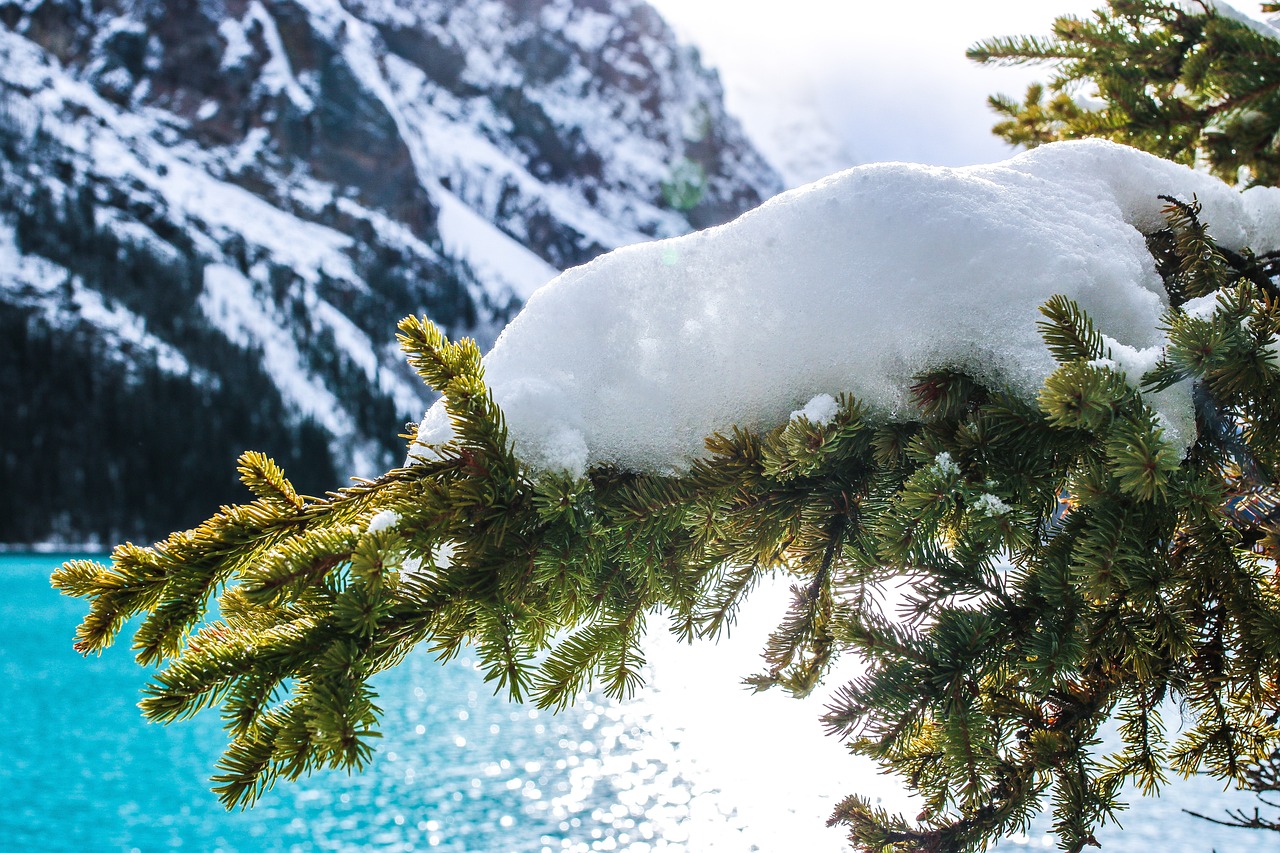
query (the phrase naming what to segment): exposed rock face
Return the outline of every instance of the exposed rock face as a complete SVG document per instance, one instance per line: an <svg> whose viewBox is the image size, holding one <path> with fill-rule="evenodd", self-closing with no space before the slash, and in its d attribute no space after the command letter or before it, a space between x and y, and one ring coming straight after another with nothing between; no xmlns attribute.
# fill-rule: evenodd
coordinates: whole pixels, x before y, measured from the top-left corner
<svg viewBox="0 0 1280 853"><path fill-rule="evenodd" d="M192 455L223 455L209 469L230 472L234 449L255 446L282 457L313 490L334 487L334 471L369 473L401 455L400 425L421 413L426 392L403 365L392 335L398 317L424 312L453 332L490 339L533 289L557 271L625 243L725 221L777 191L779 181L724 111L719 84L647 4L634 0L13 0L0 5L0 323L23 343L0 357L0 398L40 400L0 414L0 480L18 483L65 468L67 481L40 506L20 499L0 508L0 542L93 537L105 540L190 523L237 492L190 481L214 475L192 468L178 484L137 443L180 455L180 447L146 434L190 435ZM67 387L75 363L83 363L99 389L78 402ZM183 488L202 500L180 519L160 513ZM120 511L76 516L89 491ZM113 395L154 416L125 418L108 402ZM37 434L60 451L42 458L26 448ZM91 454L110 456L111 477L101 478ZM78 410L96 426L78 431L66 425Z"/></svg>

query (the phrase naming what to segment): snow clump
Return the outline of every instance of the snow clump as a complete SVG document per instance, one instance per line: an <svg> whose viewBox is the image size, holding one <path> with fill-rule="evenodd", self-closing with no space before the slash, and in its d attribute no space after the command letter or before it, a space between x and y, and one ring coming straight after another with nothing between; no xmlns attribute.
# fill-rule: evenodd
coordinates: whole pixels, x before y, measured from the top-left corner
<svg viewBox="0 0 1280 853"><path fill-rule="evenodd" d="M806 401L847 391L884 416L907 411L911 377L927 369L954 368L1032 400L1055 364L1037 331L1040 305L1057 293L1076 300L1106 336L1114 359L1129 373L1153 363L1164 341L1159 320L1168 303L1143 236L1165 227L1161 194L1201 203L1203 220L1219 243L1237 250L1280 222L1280 190L1242 195L1214 177L1121 145L1091 140L1049 144L993 165L951 168L893 163L856 167L778 196L728 224L681 237L626 247L565 272L535 293L485 358L486 381L506 416L517 455L535 471L561 471L578 476L597 464L654 473L679 473L704 452L704 437L735 425L762 430L782 424ZM1175 444L1194 437L1190 393L1183 386L1149 397ZM425 446L451 437L448 417L438 403L420 425L418 441Z"/></svg>
<svg viewBox="0 0 1280 853"><path fill-rule="evenodd" d="M833 421L838 413L839 408L836 399L829 394L819 394L811 399L803 408L792 412L790 417L792 421L802 418L817 426L824 426Z"/></svg>
<svg viewBox="0 0 1280 853"><path fill-rule="evenodd" d="M1012 508L997 496L989 493L985 493L978 498L976 502L976 508L988 517L996 517L1008 514Z"/></svg>
<svg viewBox="0 0 1280 853"><path fill-rule="evenodd" d="M949 452L940 452L935 458L934 464L931 469L935 476L944 477L957 477L961 472L959 466L954 462L952 457Z"/></svg>
<svg viewBox="0 0 1280 853"><path fill-rule="evenodd" d="M400 519L399 514L392 510L383 510L371 517L367 525L365 533L372 534L388 530L395 529Z"/></svg>

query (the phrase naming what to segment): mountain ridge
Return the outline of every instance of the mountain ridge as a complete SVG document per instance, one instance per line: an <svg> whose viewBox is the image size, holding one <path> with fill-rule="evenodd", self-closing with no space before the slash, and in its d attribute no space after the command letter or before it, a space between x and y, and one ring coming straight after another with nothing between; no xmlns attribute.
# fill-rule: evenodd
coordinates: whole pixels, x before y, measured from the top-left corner
<svg viewBox="0 0 1280 853"><path fill-rule="evenodd" d="M628 0L485 0L474 2L363 0L25 1L0 5L0 316L11 342L0 365L0 396L19 402L0 413L0 464L10 495L0 506L0 542L112 540L189 525L240 493L234 481L234 453L252 446L273 453L313 493L338 486L338 474L380 471L404 452L397 426L420 416L428 396L401 358L392 335L399 316L423 312L451 332L489 340L536 287L557 272L624 243L672 235L731 218L779 189L778 178L725 111L718 80L645 3ZM102 387L71 395L77 363Z"/></svg>

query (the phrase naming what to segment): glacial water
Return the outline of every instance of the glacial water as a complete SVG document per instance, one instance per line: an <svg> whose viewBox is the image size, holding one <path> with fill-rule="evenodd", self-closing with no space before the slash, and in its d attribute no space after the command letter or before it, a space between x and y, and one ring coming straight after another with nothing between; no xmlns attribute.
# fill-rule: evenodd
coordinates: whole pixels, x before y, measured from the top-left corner
<svg viewBox="0 0 1280 853"><path fill-rule="evenodd" d="M660 641L650 650L652 686L626 704L592 699L556 716L497 699L467 659L444 666L420 654L374 681L384 713L383 737L372 765L361 774L323 772L296 784L282 783L250 811L226 813L207 789L207 778L225 740L215 712L169 727L145 724L135 706L145 677L127 651L127 639L100 657L82 658L71 649L71 637L85 605L52 592L47 579L62 557L0 554L0 718L4 725L0 748L0 851L246 851L450 851L454 853L558 853L562 851L703 851L782 853L843 850L840 833L822 825L836 799L853 791L880 794L891 808L911 808L895 785L842 753L816 725L820 704L745 694L737 681L752 670L759 637L773 614L747 620L731 644L688 648ZM1224 808L1253 808L1253 798L1200 779L1157 801L1137 804L1123 831L1111 827L1098 834L1105 851L1183 853L1280 851L1280 835L1222 828L1185 816L1183 806L1218 815ZM1053 848L1039 825L1035 833L1000 845L1001 852Z"/></svg>

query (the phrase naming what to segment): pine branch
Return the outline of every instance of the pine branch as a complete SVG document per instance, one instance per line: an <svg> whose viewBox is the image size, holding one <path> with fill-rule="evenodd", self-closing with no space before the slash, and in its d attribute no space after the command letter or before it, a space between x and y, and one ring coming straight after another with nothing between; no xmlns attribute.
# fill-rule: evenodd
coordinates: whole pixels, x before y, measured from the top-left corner
<svg viewBox="0 0 1280 853"><path fill-rule="evenodd" d="M90 603L77 637L82 651L101 650L137 615L139 658L163 664L144 692L144 714L168 723L217 705L232 737L213 782L227 807L248 807L275 783L327 767L359 769L372 755L381 713L368 680L419 648L444 660L474 647L495 690L559 709L593 688L623 699L641 683L643 636L650 614L663 613L684 639L724 632L763 572L793 581L793 606L769 639L760 687L778 684L801 696L816 687L840 654L858 654L866 670L834 693L824 724L919 794L927 809L911 822L850 797L833 816L862 850L977 850L1026 824L1050 799L1061 846L1081 850L1117 808L1124 783L1153 788L1170 769L1244 782L1280 744L1274 713L1280 693L1280 589L1254 549L1280 538L1270 499L1280 455L1280 300L1253 277L1271 277L1272 262L1222 252L1191 204L1169 201L1168 228L1149 241L1173 298L1208 297L1193 311L1171 308L1163 364L1138 388L1110 361L1105 338L1079 306L1059 297L1046 304L1040 330L1060 365L1030 402L945 366L918 377L903 411L877 414L845 395L828 423L800 417L763 433L739 427L708 437L706 455L683 473L661 476L596 467L581 477L534 474L515 456L473 343L453 344L424 320L410 319L401 328L415 370L442 391L455 434L421 462L316 498L297 495L273 462L249 453L240 464L253 498L151 548L117 547L111 567L73 560L54 573L55 586ZM1177 380L1194 382L1198 435L1184 458L1167 443L1146 395ZM1195 724L1166 744L1159 713L1166 697L1187 708ZM1096 744L1099 727L1118 714L1122 744L1109 752ZM220 622L206 615L217 594Z"/></svg>

